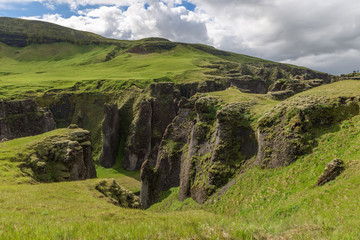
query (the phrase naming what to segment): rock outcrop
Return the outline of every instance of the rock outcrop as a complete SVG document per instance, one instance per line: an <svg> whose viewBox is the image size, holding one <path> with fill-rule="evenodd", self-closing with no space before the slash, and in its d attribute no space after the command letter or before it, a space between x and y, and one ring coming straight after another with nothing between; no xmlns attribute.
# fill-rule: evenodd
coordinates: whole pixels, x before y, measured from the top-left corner
<svg viewBox="0 0 360 240"><path fill-rule="evenodd" d="M297 157L309 152L314 146L315 130L323 127L327 127L358 114L359 112L359 99L352 97L338 97L333 98L317 96L310 96L304 97L300 96L280 103L271 111L259 120L258 132L257 135L259 147L257 155L256 163L263 167L275 168L282 166L287 166L295 161Z"/></svg>
<svg viewBox="0 0 360 240"><path fill-rule="evenodd" d="M139 197L127 190L121 186L113 179L111 180L103 180L96 184L95 189L97 190L105 196L109 201L115 205L126 208L140 208L140 206Z"/></svg>
<svg viewBox="0 0 360 240"><path fill-rule="evenodd" d="M154 169L148 160L143 165L141 171L142 186L140 198L141 204L143 208L147 208L157 200L161 191L165 191L172 187L180 186L179 200L183 200L189 197L200 203L204 202L217 188L226 184L234 175L244 161L256 155L257 147L255 135L249 124L247 117L248 106L237 104L221 105L216 98L194 96L189 102L184 101L180 102L179 111L177 116L171 124L167 128L161 143L155 168Z"/></svg>
<svg viewBox="0 0 360 240"><path fill-rule="evenodd" d="M343 172L345 168L344 167L344 162L340 159L335 159L330 162L327 165L324 171L320 177L318 179L316 184L317 186L321 186L333 180Z"/></svg>
<svg viewBox="0 0 360 240"><path fill-rule="evenodd" d="M296 94L324 84L325 83L323 79L317 79L303 80L297 79L293 80L285 79L282 79L278 80L269 87L269 91L268 93L271 98L278 100L283 100L292 96Z"/></svg>
<svg viewBox="0 0 360 240"><path fill-rule="evenodd" d="M26 158L26 163L24 167L30 168L32 170L34 179L41 182L53 182L79 180L82 180L96 177L95 163L92 157L92 148L90 132L79 128L73 128L64 134L60 134L44 138L43 140L33 145L28 147L30 153Z"/></svg>
<svg viewBox="0 0 360 240"><path fill-rule="evenodd" d="M197 115L195 124L191 131L185 158L181 167L179 200L183 200L190 196L199 203L203 202L218 188L226 184L234 175L244 162L255 155L257 150L257 145L254 132L250 126L250 119L248 119L248 106L241 104L230 104L223 106L217 103L217 99L212 99L205 97L197 100L195 104L195 108Z"/></svg>
<svg viewBox="0 0 360 240"><path fill-rule="evenodd" d="M19 101L0 101L0 140L5 139L12 139L29 136L35 135L47 132L55 129L56 125L51 112L44 108L40 108L35 101L31 100L21 100Z"/></svg>
<svg viewBox="0 0 360 240"><path fill-rule="evenodd" d="M104 108L105 117L103 122L102 131L103 135L102 150L99 158L99 162L102 166L107 168L111 167L115 165L116 159L118 153L120 141L120 134L119 129L120 125L119 112L117 104L113 104L109 105L105 105Z"/></svg>
<svg viewBox="0 0 360 240"><path fill-rule="evenodd" d="M181 164L185 156L184 148L188 141L188 139L195 122L193 117L195 113L191 104L184 98L179 104L179 109L177 115L169 126L167 127L160 145L155 168L153 168L148 160L144 162L141 168L141 178L142 182L140 198L141 204L143 208L147 208L152 204L156 202L161 192L180 185L180 178Z"/></svg>
<svg viewBox="0 0 360 240"><path fill-rule="evenodd" d="M174 101L178 94L175 90L173 83L158 83L154 84L151 84L146 91L149 95L143 98L138 105L138 110L131 125L130 130L125 149L123 163L123 167L127 170L138 170L146 159L149 159L152 165L155 166L158 150L161 140L166 128L172 121L176 115L175 103Z"/></svg>

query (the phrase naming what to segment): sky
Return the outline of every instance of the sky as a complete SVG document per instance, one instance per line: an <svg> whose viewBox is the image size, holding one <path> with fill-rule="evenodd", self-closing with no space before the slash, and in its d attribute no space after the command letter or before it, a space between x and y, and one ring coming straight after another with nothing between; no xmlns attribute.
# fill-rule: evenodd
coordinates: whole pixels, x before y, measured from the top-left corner
<svg viewBox="0 0 360 240"><path fill-rule="evenodd" d="M132 40L150 37L162 37L177 42L200 43L210 45L220 49L280 62L303 66L316 70L338 75L360 69L360 0L189 0L185 1L179 0L0 0L0 16L14 17L47 21L75 29L89 31L111 38Z"/></svg>

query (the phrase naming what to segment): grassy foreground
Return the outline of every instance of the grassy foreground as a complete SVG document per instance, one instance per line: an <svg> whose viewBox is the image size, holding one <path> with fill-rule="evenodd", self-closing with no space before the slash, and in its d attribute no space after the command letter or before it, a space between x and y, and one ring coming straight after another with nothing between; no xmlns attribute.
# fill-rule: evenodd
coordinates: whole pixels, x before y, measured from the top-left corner
<svg viewBox="0 0 360 240"><path fill-rule="evenodd" d="M94 190L94 182L99 180L87 180L89 181L49 184L9 186L1 186L0 234L0 239L175 239L186 238L190 239L213 238L221 238L227 234L225 222L221 222L221 217L201 210L187 212L157 213L145 211L124 209L111 204L100 198L100 194ZM206 228L213 229L209 233Z"/></svg>

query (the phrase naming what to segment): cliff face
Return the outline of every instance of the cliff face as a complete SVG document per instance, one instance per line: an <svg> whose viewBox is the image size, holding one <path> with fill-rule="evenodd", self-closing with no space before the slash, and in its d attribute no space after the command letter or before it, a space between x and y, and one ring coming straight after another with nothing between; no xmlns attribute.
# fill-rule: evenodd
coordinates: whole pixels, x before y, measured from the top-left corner
<svg viewBox="0 0 360 240"><path fill-rule="evenodd" d="M123 163L123 167L127 170L133 170L140 169L141 165L146 159L150 160L152 166L155 166L159 147L161 140L166 128L171 122L176 115L175 108L175 100L178 95L172 83L160 83L156 84L151 84L147 90L148 95L142 99L137 107L139 109L132 122L130 127L130 131L125 148Z"/></svg>
<svg viewBox="0 0 360 240"><path fill-rule="evenodd" d="M216 189L226 184L246 160L250 158L256 154L257 148L255 135L250 126L249 122L246 118L247 106L237 104L221 105L216 98L194 96L189 102L185 100L180 102L178 113L173 121L167 128L160 145L156 166L152 168L150 162L146 161L143 165L141 171L142 186L140 199L142 207L146 208L157 201L160 193L172 187L180 186L179 200L183 200L190 197L200 203L204 202Z"/></svg>
<svg viewBox="0 0 360 240"><path fill-rule="evenodd" d="M102 127L103 139L102 146L102 150L99 158L99 162L102 166L107 167L111 167L115 164L120 142L119 123L120 122L119 115L119 111L116 103L111 105L104 105L104 113L105 115Z"/></svg>
<svg viewBox="0 0 360 240"><path fill-rule="evenodd" d="M180 185L180 174L182 167L182 163L186 155L188 139L195 122L194 120L195 112L193 108L194 104L183 98L178 105L179 109L177 115L174 119L171 124L167 127L160 145L155 168L154 169L149 160L146 160L143 164L141 170L141 177L142 183L140 195L141 207L146 208L155 202L156 202L161 192L167 190L172 187L176 187Z"/></svg>
<svg viewBox="0 0 360 240"><path fill-rule="evenodd" d="M94 145L94 154L97 155L100 153L102 140L102 133L101 122L103 121L104 117L104 107L107 102L111 102L114 94L90 93L63 93L51 92L49 91L42 96L36 99L40 106L44 106L52 112L57 128L66 128L71 124L75 124L82 128L89 130L91 132L92 142Z"/></svg>
<svg viewBox="0 0 360 240"><path fill-rule="evenodd" d="M47 109L41 108L32 100L23 100L21 101L0 101L0 140L5 139L11 139L35 135L47 132L56 128L55 122L53 118L53 114L49 111Z"/></svg>

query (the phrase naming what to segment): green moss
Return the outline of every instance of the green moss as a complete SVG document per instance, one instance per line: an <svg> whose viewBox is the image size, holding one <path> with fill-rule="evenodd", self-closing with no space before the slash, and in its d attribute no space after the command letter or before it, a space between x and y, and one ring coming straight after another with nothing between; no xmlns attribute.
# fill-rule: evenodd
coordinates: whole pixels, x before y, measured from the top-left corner
<svg viewBox="0 0 360 240"><path fill-rule="evenodd" d="M127 190L121 186L113 179L111 180L103 180L97 183L95 187L95 189L102 193L104 196L108 198L110 202L116 205L127 208L140 208L140 205L139 198L131 192Z"/></svg>

